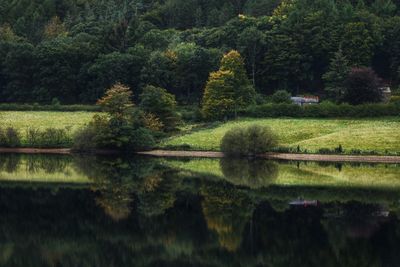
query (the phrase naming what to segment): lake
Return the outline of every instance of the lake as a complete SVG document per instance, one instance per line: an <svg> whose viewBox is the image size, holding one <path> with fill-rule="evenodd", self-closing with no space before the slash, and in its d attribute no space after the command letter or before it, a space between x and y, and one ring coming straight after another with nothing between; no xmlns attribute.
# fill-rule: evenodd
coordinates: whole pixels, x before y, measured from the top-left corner
<svg viewBox="0 0 400 267"><path fill-rule="evenodd" d="M256 160L194 159L126 158L93 156L19 155L0 155L0 266L108 266L327 266L400 266L400 164L342 164Z"/></svg>

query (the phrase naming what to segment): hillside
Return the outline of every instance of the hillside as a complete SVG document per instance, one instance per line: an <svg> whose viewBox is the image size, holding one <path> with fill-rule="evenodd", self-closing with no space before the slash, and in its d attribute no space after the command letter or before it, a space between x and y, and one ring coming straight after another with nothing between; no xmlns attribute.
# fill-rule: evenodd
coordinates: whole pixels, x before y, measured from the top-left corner
<svg viewBox="0 0 400 267"><path fill-rule="evenodd" d="M77 103L93 103L103 95L105 89L119 81L129 86L137 97L145 85L149 84L165 88L176 96L181 103L198 103L203 91L210 72L217 69L222 54L232 49L238 50L245 59L248 77L254 84L257 92L267 95L284 88L293 94L305 93L327 95L326 86L322 78L336 52L340 49L351 65L372 67L385 82L395 87L400 81L399 69L400 65L400 2L396 0L307 0L303 1L289 0L189 0L34 0L0 0L0 102L48 103L57 98L62 104Z"/></svg>

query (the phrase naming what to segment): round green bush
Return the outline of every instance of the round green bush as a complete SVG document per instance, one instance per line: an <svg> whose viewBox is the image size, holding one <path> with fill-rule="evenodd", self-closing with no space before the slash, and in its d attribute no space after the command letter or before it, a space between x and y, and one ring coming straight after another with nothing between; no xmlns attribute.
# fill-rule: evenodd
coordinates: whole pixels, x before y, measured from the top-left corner
<svg viewBox="0 0 400 267"><path fill-rule="evenodd" d="M291 95L285 90L278 90L273 94L271 98L273 103L278 104L284 103L286 104L290 104L292 103L291 99Z"/></svg>
<svg viewBox="0 0 400 267"><path fill-rule="evenodd" d="M243 128L236 127L228 131L224 136L221 142L221 151L227 156L232 157L249 156L253 156L270 151L277 146L278 143L275 135L268 126L254 125L250 125L250 126Z"/></svg>

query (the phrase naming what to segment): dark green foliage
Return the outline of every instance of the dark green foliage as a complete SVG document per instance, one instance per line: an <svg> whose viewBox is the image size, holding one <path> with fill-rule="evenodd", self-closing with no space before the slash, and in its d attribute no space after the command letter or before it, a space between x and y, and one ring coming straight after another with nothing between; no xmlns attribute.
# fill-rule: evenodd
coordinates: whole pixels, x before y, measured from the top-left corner
<svg viewBox="0 0 400 267"><path fill-rule="evenodd" d="M179 116L176 110L176 103L175 96L167 92L165 89L153 86L146 86L140 96L140 108L146 112L153 114L158 117L164 126L165 130L170 131L175 129L180 120Z"/></svg>
<svg viewBox="0 0 400 267"><path fill-rule="evenodd" d="M156 144L156 142L151 131L145 128L141 127L139 128L134 130L130 132L130 141L125 149L127 149L127 151L144 151L152 149Z"/></svg>
<svg viewBox="0 0 400 267"><path fill-rule="evenodd" d="M366 103L370 103L379 102L382 100L382 95L379 89L381 83L375 72L369 68L353 68L350 72L345 82L346 91L344 97L343 96L344 101L354 105Z"/></svg>
<svg viewBox="0 0 400 267"><path fill-rule="evenodd" d="M336 149L335 147L335 152L339 154L344 152L344 150L341 144L339 144L339 145Z"/></svg>
<svg viewBox="0 0 400 267"><path fill-rule="evenodd" d="M29 147L42 148L57 148L68 147L71 145L72 141L69 134L67 129L59 129L49 128L44 130L32 129L28 129L26 132L26 141L25 146Z"/></svg>
<svg viewBox="0 0 400 267"><path fill-rule="evenodd" d="M73 148L80 151L87 150L92 150L98 148L105 148L109 147L113 145L113 139L112 141L113 136L110 128L108 119L104 116L97 116L99 115L93 117L92 121L87 125L81 129L78 130L75 135L73 141Z"/></svg>
<svg viewBox="0 0 400 267"><path fill-rule="evenodd" d="M325 82L325 89L329 97L333 99L338 102L342 99L345 91L345 80L347 79L350 69L349 63L347 59L343 54L342 50L340 48L339 51L335 53L334 58L331 60L328 71L322 76Z"/></svg>
<svg viewBox="0 0 400 267"><path fill-rule="evenodd" d="M20 134L17 130L11 127L5 128L7 129L0 128L0 147L9 147L13 148L15 147L19 147L21 143L21 139Z"/></svg>
<svg viewBox="0 0 400 267"><path fill-rule="evenodd" d="M273 94L271 99L273 103L277 104L284 103L288 104L292 103L291 98L290 100L291 95L285 90L278 90Z"/></svg>
<svg viewBox="0 0 400 267"><path fill-rule="evenodd" d="M277 139L276 137L269 127L257 125L251 125L244 128L234 128L228 131L224 136L221 142L221 150L225 155L230 157L249 156L256 156L262 153L270 151L277 146Z"/></svg>
<svg viewBox="0 0 400 267"><path fill-rule="evenodd" d="M2 102L50 104L53 98L57 98L61 104L87 103L92 104L103 95L105 89L118 82L124 83L138 93L148 84L163 88L175 95L177 100L186 104L199 103L210 73L217 70L220 56L231 49L240 51L245 63L246 77L251 79L253 87L260 93L271 95L275 88L285 89L293 95L312 93L330 97L335 100L341 98L342 82L346 72L344 57L348 62L348 67L371 67L388 83L396 87L400 82L400 30L399 1L343 1L321 0L288 1L274 0L212 0L208 1L192 0L132 0L120 1L112 0L96 1L82 0L78 1L62 0L52 1L0 0L0 98ZM339 47L342 55L337 55ZM220 105L231 105L225 102Z"/></svg>
<svg viewBox="0 0 400 267"><path fill-rule="evenodd" d="M78 131L74 137L74 149L84 151L99 149L111 149L123 151L129 153L140 150L147 150L152 148L155 144L154 133L150 130L145 128L142 118L142 112L135 110L132 100L132 93L127 86L118 83L106 91L105 95L98 101L98 105L100 105L107 114L95 115L90 123Z"/></svg>

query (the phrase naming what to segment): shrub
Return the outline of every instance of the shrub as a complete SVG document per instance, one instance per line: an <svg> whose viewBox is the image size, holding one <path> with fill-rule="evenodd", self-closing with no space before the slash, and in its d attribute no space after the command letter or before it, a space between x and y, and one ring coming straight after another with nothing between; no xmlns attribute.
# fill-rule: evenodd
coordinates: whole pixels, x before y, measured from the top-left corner
<svg viewBox="0 0 400 267"><path fill-rule="evenodd" d="M379 89L380 85L380 81L376 73L372 69L368 68L353 68L348 75L347 79L345 81L345 88L344 101L354 105L366 103L370 103L379 102L382 100L382 95Z"/></svg>
<svg viewBox="0 0 400 267"><path fill-rule="evenodd" d="M3 128L0 128L0 146L3 147L7 146L7 140L5 132Z"/></svg>
<svg viewBox="0 0 400 267"><path fill-rule="evenodd" d="M109 121L106 116L95 115L90 123L76 132L73 139L73 149L84 151L85 150L90 150L98 148L107 148L111 147L115 144L114 137L111 131Z"/></svg>
<svg viewBox="0 0 400 267"><path fill-rule="evenodd" d="M135 118L141 113L134 113L132 119L128 124L118 127L118 129L112 127L112 121L107 116L95 115L92 121L83 128L76 132L73 141L73 149L80 151L88 151L96 149L115 149L127 152L129 153L140 150L148 150L155 146L155 140L152 131L141 126L140 118Z"/></svg>
<svg viewBox="0 0 400 267"><path fill-rule="evenodd" d="M152 149L155 145L156 143L154 139L153 135L151 131L145 128L138 128L138 129L131 131L131 134L128 143L124 146L126 150L131 151L141 151L148 150Z"/></svg>
<svg viewBox="0 0 400 267"><path fill-rule="evenodd" d="M341 144L339 144L339 146L334 149L335 153L340 154L344 152L344 150Z"/></svg>
<svg viewBox="0 0 400 267"><path fill-rule="evenodd" d="M66 129L47 128L47 129L40 133L40 140L39 145L42 147L64 147L68 146L71 142L71 139L70 139Z"/></svg>
<svg viewBox="0 0 400 267"><path fill-rule="evenodd" d="M6 144L6 146L11 147L16 147L20 146L21 142L21 140L19 132L15 129L11 127L8 127L5 132Z"/></svg>
<svg viewBox="0 0 400 267"><path fill-rule="evenodd" d="M175 96L167 92L165 89L157 87L151 86L146 86L143 90L143 92L140 96L140 108L146 112L151 113L158 117L164 126L165 131L170 131L175 129L180 120L179 116L176 110L176 104Z"/></svg>
<svg viewBox="0 0 400 267"><path fill-rule="evenodd" d="M152 131L160 131L163 129L164 125L157 116L151 113L143 113L143 116L142 116L144 127Z"/></svg>
<svg viewBox="0 0 400 267"><path fill-rule="evenodd" d="M273 103L279 104L282 103L291 104L292 102L290 98L292 96L285 90L278 90L273 94L271 98Z"/></svg>
<svg viewBox="0 0 400 267"><path fill-rule="evenodd" d="M33 147L35 146L40 142L38 141L39 137L39 131L38 129L30 128L26 130L26 141L28 146L32 146Z"/></svg>
<svg viewBox="0 0 400 267"><path fill-rule="evenodd" d="M94 128L95 127L91 127L87 126L78 130L75 134L73 138L73 149L75 150L82 151L86 151L94 149L98 146L97 145L95 141L96 136L96 132Z"/></svg>
<svg viewBox="0 0 400 267"><path fill-rule="evenodd" d="M221 151L228 156L240 156L247 155L248 153L248 145L249 147L248 141L247 134L244 128L234 128L230 130L224 135L224 136L221 141Z"/></svg>
<svg viewBox="0 0 400 267"><path fill-rule="evenodd" d="M328 148L322 148L318 149L318 154L334 154L334 151Z"/></svg>
<svg viewBox="0 0 400 267"><path fill-rule="evenodd" d="M234 128L228 131L224 136L221 142L221 151L228 156L255 156L265 152L270 151L277 146L277 141L276 137L272 132L269 127L257 125L252 125L245 128Z"/></svg>

